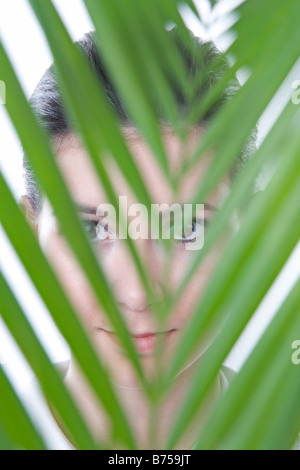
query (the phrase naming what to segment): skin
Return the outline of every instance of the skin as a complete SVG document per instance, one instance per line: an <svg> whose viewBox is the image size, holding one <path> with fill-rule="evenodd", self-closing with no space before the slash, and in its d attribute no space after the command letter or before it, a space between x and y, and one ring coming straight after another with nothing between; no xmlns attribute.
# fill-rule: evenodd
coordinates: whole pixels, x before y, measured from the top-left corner
<svg viewBox="0 0 300 470"><path fill-rule="evenodd" d="M184 293L164 324L160 324L153 311L153 305L149 303L124 240L112 239L93 243L96 254L109 281L122 316L135 344L142 367L147 378L155 378L170 362L184 330L220 256L221 246L217 247L204 259ZM45 199L40 214L34 225L41 246L54 268L85 328L102 362L107 366L120 399L136 434L140 448L146 448L150 441L148 432L151 415L146 397L134 370L115 334L113 328L90 288L87 281L60 232L49 204ZM123 128L124 135L135 162L144 180L153 202L157 204L178 202L183 203L188 202L203 179L212 155L205 155L196 166L181 180L178 193L174 195L149 147L133 128ZM74 201L82 205L95 207L108 200L85 151L76 136L70 136L56 143L57 161ZM173 244L171 256L166 254L161 243L152 239L133 241L149 275L159 303L166 299L166 288L172 293L177 289L195 255L194 251L186 250L183 244ZM156 437L161 447L172 423L172 418L190 382L193 371L212 339L208 336L182 369L160 407ZM109 438L109 423L81 375L72 357L65 380L87 419L95 436L105 440ZM163 129L163 139L171 171L175 174L179 171L183 156L192 152L198 142L200 130L196 128L191 132L182 152L182 144L170 129ZM129 205L138 202L113 161L108 159L106 166L117 196L127 196ZM228 181L224 180L204 202L217 210L228 187ZM203 408L197 415L197 426L192 426L179 444L180 448L191 448L204 413ZM165 263L171 260L167 286L164 274ZM205 220L212 220L215 210L205 210ZM211 392L209 404L219 392L217 383ZM24 197L23 202L26 211L32 210L28 198ZM158 361L153 344L162 346ZM152 333L151 339L144 339L141 335ZM96 215L84 215L90 220L96 220ZM206 412L210 408L206 403Z"/></svg>

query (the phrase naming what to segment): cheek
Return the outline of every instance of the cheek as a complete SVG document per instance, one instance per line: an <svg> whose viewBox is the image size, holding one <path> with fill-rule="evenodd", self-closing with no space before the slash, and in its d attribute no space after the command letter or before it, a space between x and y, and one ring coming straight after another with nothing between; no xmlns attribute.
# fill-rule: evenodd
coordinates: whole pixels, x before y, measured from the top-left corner
<svg viewBox="0 0 300 470"><path fill-rule="evenodd" d="M78 264L63 239L55 234L50 234L44 244L43 248L52 266L74 309L80 317L84 324L88 329L92 329L96 325L101 326L103 321L102 317L101 310Z"/></svg>
<svg viewBox="0 0 300 470"><path fill-rule="evenodd" d="M193 313L195 308L199 302L216 266L220 253L216 250L215 252L211 252L198 267L183 293L172 315L174 322L180 326L184 327ZM174 258L174 268L172 272L171 285L171 289L174 293L181 283L189 269L190 266L193 261L193 254L184 251Z"/></svg>

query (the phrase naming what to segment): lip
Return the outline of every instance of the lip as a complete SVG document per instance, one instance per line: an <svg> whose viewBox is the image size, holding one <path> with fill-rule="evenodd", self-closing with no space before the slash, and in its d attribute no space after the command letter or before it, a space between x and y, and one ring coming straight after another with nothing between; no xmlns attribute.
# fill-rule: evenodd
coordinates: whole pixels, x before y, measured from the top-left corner
<svg viewBox="0 0 300 470"><path fill-rule="evenodd" d="M157 344L158 340L168 341L175 331L178 331L175 329L171 329L171 330L159 332L146 332L138 334L132 334L130 335L132 339L134 345L138 354L150 354L154 352ZM101 329L114 343L121 347L120 342L115 332L110 331L103 329Z"/></svg>

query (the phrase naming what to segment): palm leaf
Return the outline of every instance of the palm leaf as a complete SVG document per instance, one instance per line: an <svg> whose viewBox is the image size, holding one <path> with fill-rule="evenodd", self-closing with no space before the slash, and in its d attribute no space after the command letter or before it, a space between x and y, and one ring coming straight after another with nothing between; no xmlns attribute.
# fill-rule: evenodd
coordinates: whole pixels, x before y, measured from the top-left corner
<svg viewBox="0 0 300 470"><path fill-rule="evenodd" d="M44 443L31 421L8 379L3 371L2 367L0 367L0 376L1 398L0 412L1 426L1 448L8 443L9 447L13 449L45 449Z"/></svg>
<svg viewBox="0 0 300 470"><path fill-rule="evenodd" d="M107 409L111 418L115 421L116 435L120 435L132 446L131 434L117 399L103 367L99 362L95 353L79 321L62 289L44 256L34 236L12 196L1 174L0 175L1 194L4 196L5 206L1 211L1 222L24 266L30 274L34 283L60 330L69 344L78 362L82 367L101 401ZM2 297L4 303L1 307L3 317L7 321L7 313L5 316L5 303ZM53 372L48 363L48 374L53 377ZM13 329L13 335L19 333ZM21 324L19 319L16 324ZM16 314L18 313L15 305ZM22 237L17 235L21 233Z"/></svg>
<svg viewBox="0 0 300 470"><path fill-rule="evenodd" d="M232 182L230 194L206 231L204 248L197 253L176 292L168 291L168 273L164 279L167 295L162 304L157 304L148 270L129 236L125 242L148 297L153 304L153 314L164 324L192 280L195 272L230 226L231 217L239 213L241 227L231 236L205 289L199 298L168 370L162 370L160 362L160 347L156 352L158 375L153 382L148 380L102 265L88 241L71 196L60 173L48 138L38 124L26 99L4 47L0 44L1 77L10 85L11 94L6 107L38 182L51 205L66 240L86 276L99 304L113 325L144 388L152 412L148 446L174 448L194 425L200 409L204 406L222 365L294 249L300 237L299 213L300 183L298 108L288 103L264 141ZM298 1L247 0L234 10L238 21L230 28L235 37L230 47L191 80L188 69L165 26L168 22L176 25L178 38L187 50L193 51L194 42L180 14L178 1L84 0L96 31L97 47L132 122L150 146L175 196L182 178L197 164L207 151L214 152L214 158L202 182L191 199L192 204L203 202L220 181L232 171L258 121L295 64L300 54L298 23L300 8ZM0 308L2 317L36 375L44 394L76 448L138 447L130 421L106 369L95 352L72 306L18 207L4 179L0 173L0 221L14 248L56 324L66 340L112 424L112 431L105 444L96 440L33 331L4 278L0 274ZM297 400L300 385L296 366L290 362L290 346L299 328L299 283L297 283L245 364L225 393L213 406L199 426L197 448L272 449L292 447L300 428ZM106 165L112 157L139 201L149 209L152 201L142 176L136 167L118 120L108 105L103 88L77 47L73 43L51 1L28 0L52 50L67 115L87 150L97 176L110 202L118 209L118 199ZM0 448L45 448L44 444L4 373L0 369L0 389L6 405L0 407ZM249 78L205 127L195 152L184 159L181 170L173 177L161 134L159 113L172 126L184 147L190 124L201 122L218 102L229 85L236 86L235 75L243 66L249 70ZM219 333L200 360L164 443L157 443L160 407L176 375L213 327ZM260 194L252 195L256 180L268 165L275 168L267 186ZM199 88L229 60L232 64L199 100ZM190 106L183 120L177 103L176 89ZM193 1L184 1L186 5L199 17Z"/></svg>
<svg viewBox="0 0 300 470"><path fill-rule="evenodd" d="M217 444L210 439L218 439L219 446L221 435L226 446L226 431L234 435L230 439L230 445L236 448L290 448L296 439L299 427L299 414L294 412L298 409L296 403L299 390L299 375L296 366L291 362L290 351L290 346L294 338L294 331L299 329L298 323L299 319L299 281L288 297L244 367L242 373L237 376L226 397L222 401L208 427L204 429L198 445L203 448L212 448ZM284 433L276 423L279 417L277 414L272 416L273 409L279 402L282 407L282 396L287 393L287 386L293 391L288 402L283 405L282 418L285 423ZM245 435L245 428L242 424L245 419L252 430ZM222 423L215 432L217 422ZM232 397L228 400L232 393Z"/></svg>

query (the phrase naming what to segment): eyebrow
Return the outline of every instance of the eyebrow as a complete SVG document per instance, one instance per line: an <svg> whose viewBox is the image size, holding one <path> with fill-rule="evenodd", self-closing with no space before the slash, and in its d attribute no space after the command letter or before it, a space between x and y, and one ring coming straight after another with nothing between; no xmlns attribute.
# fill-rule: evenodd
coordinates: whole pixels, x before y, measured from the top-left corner
<svg viewBox="0 0 300 470"><path fill-rule="evenodd" d="M97 209L97 207L95 206L91 206L83 204L77 203L75 203L75 206L80 213L92 214L96 215Z"/></svg>
<svg viewBox="0 0 300 470"><path fill-rule="evenodd" d="M218 208L208 203L204 203L205 209L207 210L214 211L218 210Z"/></svg>
<svg viewBox="0 0 300 470"><path fill-rule="evenodd" d="M92 206L84 204L79 203L75 203L75 206L80 214L81 213L96 215L98 206ZM217 209L216 207L208 203L204 203L205 209L206 210L212 211L216 211ZM182 206L183 208L183 204L179 204Z"/></svg>

